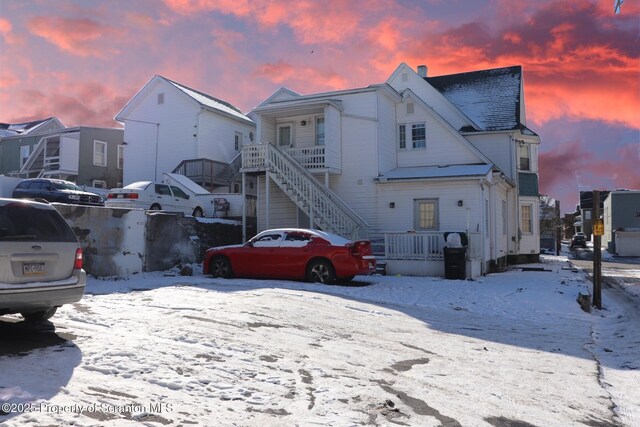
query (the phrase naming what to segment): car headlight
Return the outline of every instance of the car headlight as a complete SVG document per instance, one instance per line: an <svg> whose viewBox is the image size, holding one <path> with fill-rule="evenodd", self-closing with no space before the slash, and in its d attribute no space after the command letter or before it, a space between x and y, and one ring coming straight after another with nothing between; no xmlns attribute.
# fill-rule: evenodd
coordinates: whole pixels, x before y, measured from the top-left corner
<svg viewBox="0 0 640 427"><path fill-rule="evenodd" d="M77 195L68 195L68 198L71 200L80 200L81 197Z"/></svg>

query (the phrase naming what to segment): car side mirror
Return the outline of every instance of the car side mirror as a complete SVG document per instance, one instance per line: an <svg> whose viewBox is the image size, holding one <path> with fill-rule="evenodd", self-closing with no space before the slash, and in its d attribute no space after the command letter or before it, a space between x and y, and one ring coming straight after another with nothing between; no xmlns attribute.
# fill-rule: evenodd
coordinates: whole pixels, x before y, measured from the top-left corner
<svg viewBox="0 0 640 427"><path fill-rule="evenodd" d="M186 198L187 200L191 198L190 197L189 195L186 195Z"/></svg>

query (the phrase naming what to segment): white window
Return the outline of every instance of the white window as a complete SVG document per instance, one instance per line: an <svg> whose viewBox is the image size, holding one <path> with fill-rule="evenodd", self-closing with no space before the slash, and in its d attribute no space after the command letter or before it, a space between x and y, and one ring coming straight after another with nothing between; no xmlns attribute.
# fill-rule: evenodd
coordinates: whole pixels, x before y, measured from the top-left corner
<svg viewBox="0 0 640 427"><path fill-rule="evenodd" d="M505 200L501 200L502 207L502 234L505 235L507 234L507 205Z"/></svg>
<svg viewBox="0 0 640 427"><path fill-rule="evenodd" d="M412 124L412 140L413 148L426 148L426 128L424 123L419 124Z"/></svg>
<svg viewBox="0 0 640 427"><path fill-rule="evenodd" d="M400 124L398 130L399 149L403 150L406 149L406 125L404 124Z"/></svg>
<svg viewBox="0 0 640 427"><path fill-rule="evenodd" d="M94 141L93 160L93 164L97 166L107 166L107 143L95 140Z"/></svg>
<svg viewBox="0 0 640 427"><path fill-rule="evenodd" d="M117 169L123 169L124 146L125 145L118 145L117 150Z"/></svg>
<svg viewBox="0 0 640 427"><path fill-rule="evenodd" d="M325 121L324 117L318 117L316 120L316 145L321 146L325 145Z"/></svg>
<svg viewBox="0 0 640 427"><path fill-rule="evenodd" d="M93 180L92 183L92 185L94 188L98 188L107 189L107 182L103 180Z"/></svg>
<svg viewBox="0 0 640 427"><path fill-rule="evenodd" d="M20 167L21 167L25 164L29 157L30 153L30 146L26 145L28 146L20 146Z"/></svg>
<svg viewBox="0 0 640 427"><path fill-rule="evenodd" d="M293 128L292 124L282 124L277 126L277 130L278 146L281 147L291 147L293 142Z"/></svg>
<svg viewBox="0 0 640 427"><path fill-rule="evenodd" d="M521 229L522 233L529 234L533 233L532 205L529 204L521 206Z"/></svg>
<svg viewBox="0 0 640 427"><path fill-rule="evenodd" d="M436 230L439 228L438 201L437 199L416 199L414 202L414 225L415 229L420 231L431 230Z"/></svg>
<svg viewBox="0 0 640 427"><path fill-rule="evenodd" d="M238 132L235 133L234 142L234 147L235 151L239 151L242 144L242 133Z"/></svg>
<svg viewBox="0 0 640 427"><path fill-rule="evenodd" d="M529 144L524 143L520 142L518 147L519 163L519 169L525 171L530 171L530 148Z"/></svg>

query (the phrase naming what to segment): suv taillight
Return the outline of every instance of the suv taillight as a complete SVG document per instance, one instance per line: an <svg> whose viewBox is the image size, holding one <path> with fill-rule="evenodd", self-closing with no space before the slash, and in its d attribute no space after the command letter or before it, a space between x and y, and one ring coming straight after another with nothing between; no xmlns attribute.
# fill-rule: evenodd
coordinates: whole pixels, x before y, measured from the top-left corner
<svg viewBox="0 0 640 427"><path fill-rule="evenodd" d="M81 247L76 250L74 265L74 269L82 269L83 265L83 255Z"/></svg>

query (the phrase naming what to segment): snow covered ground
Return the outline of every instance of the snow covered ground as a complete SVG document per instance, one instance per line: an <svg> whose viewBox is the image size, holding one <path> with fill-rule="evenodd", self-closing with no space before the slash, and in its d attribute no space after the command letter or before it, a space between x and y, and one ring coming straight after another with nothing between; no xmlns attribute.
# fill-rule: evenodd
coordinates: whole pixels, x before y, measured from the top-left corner
<svg viewBox="0 0 640 427"><path fill-rule="evenodd" d="M205 278L197 265L193 277L169 276L160 273L136 275L120 280L89 280L87 295L80 303L61 308L48 329L19 322L19 316L5 316L0 322L4 350L0 352L0 401L2 408L0 423L7 426L42 425L136 425L340 426L363 425L457 426L591 426L640 425L640 312L635 301L610 288L603 291L603 311L582 312L575 300L579 292L588 292L591 286L582 272L570 271L565 257L544 256L540 271L513 270L472 281L452 281L436 278L361 276L353 286L326 286L286 281L230 280Z"/></svg>

